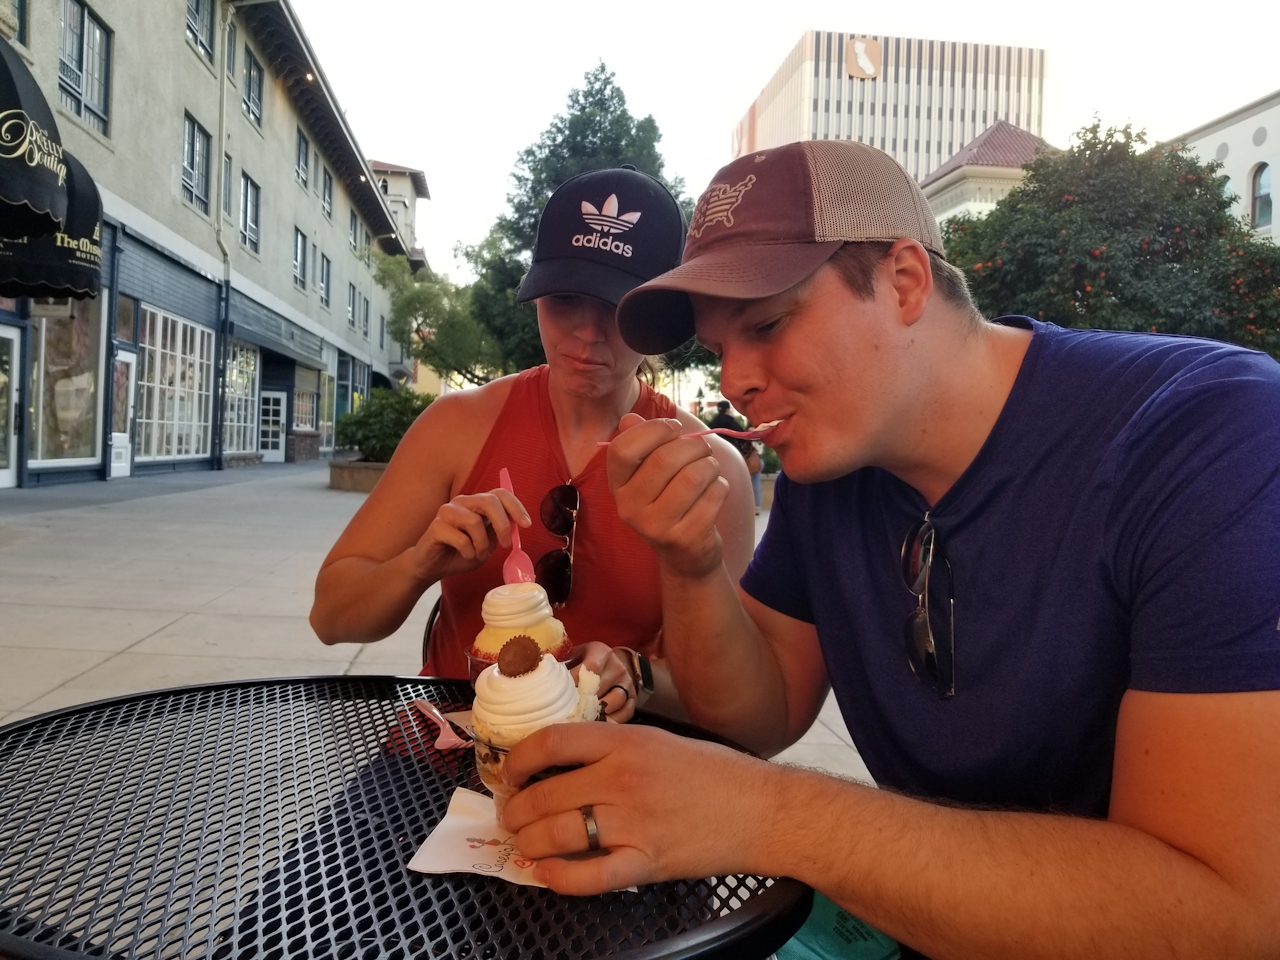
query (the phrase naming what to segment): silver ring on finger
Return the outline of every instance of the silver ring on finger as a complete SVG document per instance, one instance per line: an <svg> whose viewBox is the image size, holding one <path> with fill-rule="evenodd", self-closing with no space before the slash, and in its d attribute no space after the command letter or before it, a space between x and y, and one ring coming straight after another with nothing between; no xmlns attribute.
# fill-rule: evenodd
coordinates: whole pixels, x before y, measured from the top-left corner
<svg viewBox="0 0 1280 960"><path fill-rule="evenodd" d="M597 851L601 848L598 832L598 825L594 814L592 805L586 805L580 808L587 833L588 848L592 852Z"/></svg>

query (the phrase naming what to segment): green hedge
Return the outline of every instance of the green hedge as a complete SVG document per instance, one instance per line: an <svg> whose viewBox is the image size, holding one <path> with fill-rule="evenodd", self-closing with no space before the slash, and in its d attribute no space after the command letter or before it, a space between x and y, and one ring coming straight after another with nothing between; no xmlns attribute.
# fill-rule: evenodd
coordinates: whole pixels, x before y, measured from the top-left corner
<svg viewBox="0 0 1280 960"><path fill-rule="evenodd" d="M340 447L358 450L365 461L388 462L402 438L416 419L435 399L434 395L417 393L411 390L391 390L376 387L356 410L342 416L336 426L336 443Z"/></svg>

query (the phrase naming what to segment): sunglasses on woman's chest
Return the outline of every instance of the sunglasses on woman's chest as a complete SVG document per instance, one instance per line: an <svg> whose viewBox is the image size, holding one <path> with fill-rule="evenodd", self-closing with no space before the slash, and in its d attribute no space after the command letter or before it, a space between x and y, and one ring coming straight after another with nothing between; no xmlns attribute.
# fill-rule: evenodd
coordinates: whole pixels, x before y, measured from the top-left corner
<svg viewBox="0 0 1280 960"><path fill-rule="evenodd" d="M565 546L548 552L539 559L535 566L536 582L543 587L553 605L562 605L567 601L572 585L572 575L574 535L579 508L579 491L569 483L551 488L540 505L540 520L552 535L565 538Z"/></svg>

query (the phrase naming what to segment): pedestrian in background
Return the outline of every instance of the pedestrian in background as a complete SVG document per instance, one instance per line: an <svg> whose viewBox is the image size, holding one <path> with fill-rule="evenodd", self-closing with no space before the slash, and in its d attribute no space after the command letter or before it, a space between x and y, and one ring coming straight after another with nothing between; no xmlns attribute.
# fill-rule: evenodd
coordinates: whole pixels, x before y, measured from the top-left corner
<svg viewBox="0 0 1280 960"><path fill-rule="evenodd" d="M731 438L726 438L739 452L743 457L750 475L755 505L755 514L759 515L762 503L762 494L761 475L763 467L762 452L758 443L754 441ZM727 401L722 400L717 403L717 413L707 425L712 428L724 428L740 430L745 428L744 422L729 413L731 404Z"/></svg>

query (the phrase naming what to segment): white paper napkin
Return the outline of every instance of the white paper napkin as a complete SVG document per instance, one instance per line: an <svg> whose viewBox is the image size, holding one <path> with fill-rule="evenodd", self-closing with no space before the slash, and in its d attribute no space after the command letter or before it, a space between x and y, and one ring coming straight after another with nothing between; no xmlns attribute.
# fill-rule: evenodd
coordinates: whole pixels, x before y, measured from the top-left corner
<svg viewBox="0 0 1280 960"><path fill-rule="evenodd" d="M513 883L538 887L547 886L534 878L533 871L537 861L523 857L514 845L514 837L497 823L493 797L458 787L452 796L445 816L415 853L408 865L410 869L427 874L438 874L462 872L499 877ZM605 849L597 852L569 855L563 859L578 860L609 855ZM636 893L637 887L631 886L623 889Z"/></svg>
<svg viewBox="0 0 1280 960"><path fill-rule="evenodd" d="M409 868L418 872L433 874L464 872L500 877L512 883L541 887L546 887L533 877L536 860L523 858L514 845L514 837L498 825L493 798L464 788L458 788L452 796L445 816L417 851L409 864Z"/></svg>

